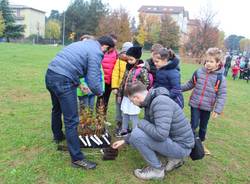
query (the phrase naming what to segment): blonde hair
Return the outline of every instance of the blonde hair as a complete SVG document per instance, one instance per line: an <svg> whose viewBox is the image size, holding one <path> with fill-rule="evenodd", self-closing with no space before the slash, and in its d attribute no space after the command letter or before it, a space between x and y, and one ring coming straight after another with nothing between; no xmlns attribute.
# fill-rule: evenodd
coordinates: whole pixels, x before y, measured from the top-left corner
<svg viewBox="0 0 250 184"><path fill-rule="evenodd" d="M224 58L223 53L219 48L209 48L206 52L206 56L209 56L215 59L216 62L219 63L223 64L223 56Z"/></svg>

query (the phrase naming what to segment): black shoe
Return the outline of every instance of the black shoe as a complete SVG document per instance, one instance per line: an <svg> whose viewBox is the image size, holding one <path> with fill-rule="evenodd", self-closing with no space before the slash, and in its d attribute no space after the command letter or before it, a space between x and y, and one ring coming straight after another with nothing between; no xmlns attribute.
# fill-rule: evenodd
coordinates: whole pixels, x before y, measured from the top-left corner
<svg viewBox="0 0 250 184"><path fill-rule="evenodd" d="M85 159L84 160L80 160L73 162L72 161L72 165L71 163L72 167L77 168L87 169L87 170L91 169L95 169L96 167L96 163L89 161Z"/></svg>
<svg viewBox="0 0 250 184"><path fill-rule="evenodd" d="M124 130L120 130L119 132L114 135L118 138L126 137L128 134L129 133L125 130L124 132Z"/></svg>
<svg viewBox="0 0 250 184"><path fill-rule="evenodd" d="M131 133L132 132L132 128L128 128L127 131L127 133Z"/></svg>
<svg viewBox="0 0 250 184"><path fill-rule="evenodd" d="M59 139L55 139L54 137L53 142L57 144L58 144L65 140L66 139L64 133L63 136Z"/></svg>

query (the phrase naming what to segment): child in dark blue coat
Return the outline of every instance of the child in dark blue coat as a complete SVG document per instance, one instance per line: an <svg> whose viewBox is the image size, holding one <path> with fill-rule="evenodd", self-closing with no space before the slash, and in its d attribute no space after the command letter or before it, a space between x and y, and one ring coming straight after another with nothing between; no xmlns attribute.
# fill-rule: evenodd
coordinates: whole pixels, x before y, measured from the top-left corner
<svg viewBox="0 0 250 184"><path fill-rule="evenodd" d="M155 57L155 59L154 63L157 69L156 76L154 80L154 88L160 87L164 87L168 89L170 93L170 98L173 99L182 109L184 106L184 100L181 89L181 82L180 80L181 78L179 66L179 59L176 57L174 52L170 49L162 48Z"/></svg>

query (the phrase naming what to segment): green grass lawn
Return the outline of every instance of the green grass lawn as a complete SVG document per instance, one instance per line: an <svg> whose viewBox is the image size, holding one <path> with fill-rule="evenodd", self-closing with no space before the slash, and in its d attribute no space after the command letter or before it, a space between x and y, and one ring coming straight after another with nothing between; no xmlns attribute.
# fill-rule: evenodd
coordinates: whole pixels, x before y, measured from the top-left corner
<svg viewBox="0 0 250 184"><path fill-rule="evenodd" d="M26 184L31 183L48 183L69 184L85 183L116 184L129 183L133 184L140 183L157 183L188 184L223 183L227 184L250 183L250 125L249 123L250 85L243 81L233 81L229 76L228 81L228 97L226 106L223 115L216 120L211 120L208 129L208 137L207 144L213 155L199 161L188 160L183 167L166 175L165 181L150 181L146 182L136 179L132 174L134 169L146 165L138 152L129 147L122 149L116 161L102 161L99 150L93 150L87 149L83 150L89 159L96 161L98 165L97 169L93 171L88 171L70 168L70 158L67 153L56 151L56 146L52 141L52 136L50 128L50 115L51 103L49 94L45 88L44 81L44 76L47 66L50 61L60 49L59 47L10 44L0 44L0 126L0 183ZM181 64L182 81L185 82L190 78L197 65L187 64ZM114 100L112 96L109 111L109 121L114 122L115 113ZM189 117L188 97L190 93L185 93L185 114ZM143 56L148 58L149 54Z"/></svg>

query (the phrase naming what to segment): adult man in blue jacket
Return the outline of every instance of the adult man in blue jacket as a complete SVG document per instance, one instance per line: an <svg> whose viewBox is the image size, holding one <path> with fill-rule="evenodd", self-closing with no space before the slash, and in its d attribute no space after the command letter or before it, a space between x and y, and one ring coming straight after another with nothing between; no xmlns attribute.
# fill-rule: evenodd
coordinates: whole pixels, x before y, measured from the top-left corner
<svg viewBox="0 0 250 184"><path fill-rule="evenodd" d="M78 136L77 127L79 123L79 119L77 107L77 95L76 90L80 83L79 78L81 77L85 77L89 80L88 87L93 93L99 96L103 93L101 81L96 80L101 76L101 62L104 54L109 48L114 47L113 39L107 36L103 36L96 40L91 39L89 40L76 42L71 44L58 53L49 65L46 75L46 86L51 95L52 105L52 130L54 137L54 141L58 143L65 139L62 130L62 121L61 117L63 113L67 144L72 161L72 167L88 169L94 169L97 165L93 162L87 161L81 151Z"/></svg>

